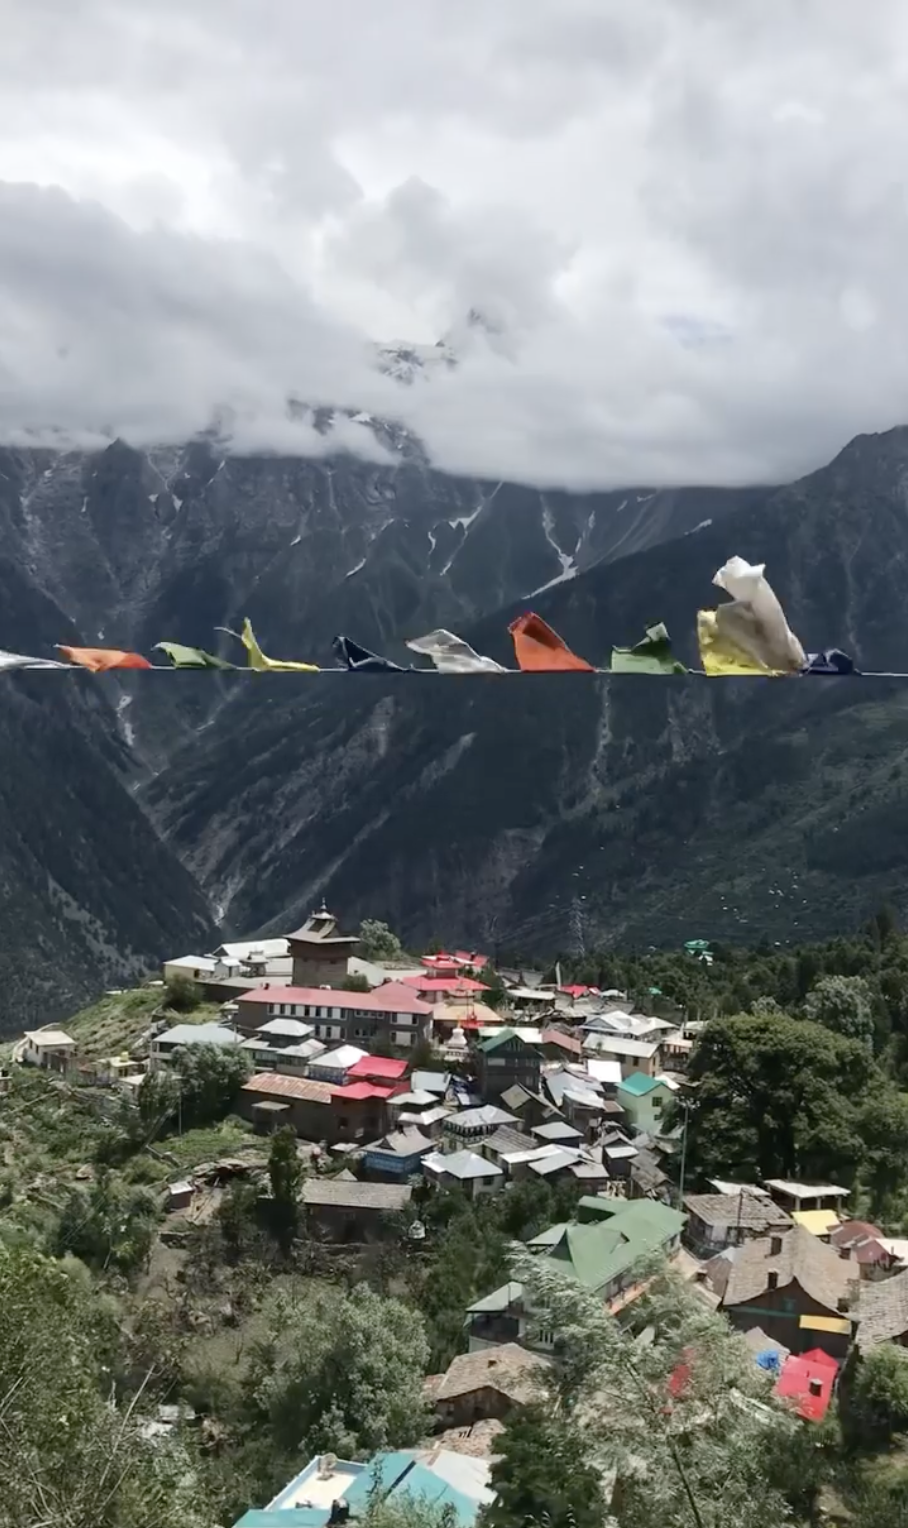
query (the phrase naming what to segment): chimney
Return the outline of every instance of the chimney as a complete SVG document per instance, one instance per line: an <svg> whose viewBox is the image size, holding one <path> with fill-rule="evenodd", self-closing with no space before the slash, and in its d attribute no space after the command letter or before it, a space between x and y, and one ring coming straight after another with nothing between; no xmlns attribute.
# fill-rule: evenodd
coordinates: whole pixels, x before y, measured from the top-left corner
<svg viewBox="0 0 908 1528"><path fill-rule="evenodd" d="M770 1256L777 1257L782 1254L783 1242L781 1235L772 1235L770 1239Z"/></svg>
<svg viewBox="0 0 908 1528"><path fill-rule="evenodd" d="M809 1392L811 1396L818 1397L822 1395L822 1382L816 1378L811 1378L809 1382Z"/></svg>
<svg viewBox="0 0 908 1528"><path fill-rule="evenodd" d="M769 1270L767 1277L767 1289L772 1292L778 1288L778 1272L775 1270Z"/></svg>
<svg viewBox="0 0 908 1528"><path fill-rule="evenodd" d="M849 1247L841 1247L839 1250L839 1254L841 1259L846 1261L850 1260L851 1250Z"/></svg>

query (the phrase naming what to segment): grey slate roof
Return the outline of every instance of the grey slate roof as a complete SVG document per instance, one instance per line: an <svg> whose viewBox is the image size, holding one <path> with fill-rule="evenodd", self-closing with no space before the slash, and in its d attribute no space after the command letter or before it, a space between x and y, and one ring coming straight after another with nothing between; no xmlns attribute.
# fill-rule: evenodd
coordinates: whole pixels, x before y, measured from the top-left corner
<svg viewBox="0 0 908 1528"><path fill-rule="evenodd" d="M481 1389L494 1388L516 1403L526 1403L536 1395L541 1374L551 1367L551 1359L531 1352L514 1343L506 1343L477 1352L462 1354L454 1358L443 1376L434 1397L437 1401L457 1398Z"/></svg>
<svg viewBox="0 0 908 1528"><path fill-rule="evenodd" d="M777 1271L779 1290L796 1281L807 1294L834 1315L838 1314L838 1300L849 1298L857 1270L833 1249L805 1229L797 1225L779 1236L781 1248L778 1254L772 1255L772 1237L759 1238L738 1247L730 1270L722 1304L727 1307L743 1304L766 1293L769 1286L768 1276L771 1270Z"/></svg>
<svg viewBox="0 0 908 1528"><path fill-rule="evenodd" d="M410 1200L412 1190L409 1185L363 1183L340 1178L309 1178L303 1183L302 1200L307 1205L346 1208L360 1208L388 1212L401 1210Z"/></svg>
<svg viewBox="0 0 908 1528"><path fill-rule="evenodd" d="M484 1149L493 1154L504 1154L510 1152L532 1149L534 1143L531 1136L507 1126L501 1126L482 1143Z"/></svg>
<svg viewBox="0 0 908 1528"><path fill-rule="evenodd" d="M768 1198L759 1198L746 1194L728 1195L718 1194L686 1195L684 1205L690 1214L695 1216L707 1225L719 1225L740 1226L764 1232L771 1227L789 1228L793 1223L790 1215Z"/></svg>
<svg viewBox="0 0 908 1528"><path fill-rule="evenodd" d="M908 1270L889 1278L862 1283L855 1314L859 1322L856 1339L859 1348L865 1351L886 1341L899 1338L908 1332Z"/></svg>

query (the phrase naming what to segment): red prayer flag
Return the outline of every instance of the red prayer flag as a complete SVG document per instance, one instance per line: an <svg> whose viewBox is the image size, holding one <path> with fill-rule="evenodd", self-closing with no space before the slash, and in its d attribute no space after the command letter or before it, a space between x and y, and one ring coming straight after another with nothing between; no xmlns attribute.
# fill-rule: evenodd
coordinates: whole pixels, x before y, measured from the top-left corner
<svg viewBox="0 0 908 1528"><path fill-rule="evenodd" d="M60 645L57 649L72 663L84 667L96 673L117 669L150 669L154 666L144 656L134 653L112 649L99 649L72 647Z"/></svg>
<svg viewBox="0 0 908 1528"><path fill-rule="evenodd" d="M571 651L557 634L537 614L529 613L520 617L511 624L509 630L513 638L516 658L520 670L526 672L571 671L586 672L596 672L591 665Z"/></svg>

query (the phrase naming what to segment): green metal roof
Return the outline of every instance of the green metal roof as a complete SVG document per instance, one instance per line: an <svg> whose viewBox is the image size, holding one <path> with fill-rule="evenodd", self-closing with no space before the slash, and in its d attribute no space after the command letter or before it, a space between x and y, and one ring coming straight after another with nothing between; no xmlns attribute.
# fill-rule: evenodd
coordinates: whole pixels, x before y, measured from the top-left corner
<svg viewBox="0 0 908 1528"><path fill-rule="evenodd" d="M514 1039L519 1039L514 1030L510 1028L504 1028L499 1032L483 1041L476 1047L484 1053L492 1052L503 1044Z"/></svg>
<svg viewBox="0 0 908 1528"><path fill-rule="evenodd" d="M641 1072L632 1073L618 1085L618 1092L624 1091L636 1097L644 1096L653 1091L660 1086L666 1086L656 1078L651 1077Z"/></svg>
<svg viewBox="0 0 908 1528"><path fill-rule="evenodd" d="M620 1209L620 1203L612 1198L608 1198L598 1195L583 1195L577 1203L577 1210L584 1212L588 1220L594 1217L601 1220L611 1219Z"/></svg>
<svg viewBox="0 0 908 1528"><path fill-rule="evenodd" d="M523 1290L521 1283L511 1281L473 1304L468 1309L467 1313L497 1313L504 1312L521 1298Z"/></svg>
<svg viewBox="0 0 908 1528"><path fill-rule="evenodd" d="M569 1224L548 1255L564 1272L594 1292L608 1284L634 1262L656 1251L664 1243L681 1232L686 1216L654 1200L635 1200L628 1202L609 1219L598 1224Z"/></svg>

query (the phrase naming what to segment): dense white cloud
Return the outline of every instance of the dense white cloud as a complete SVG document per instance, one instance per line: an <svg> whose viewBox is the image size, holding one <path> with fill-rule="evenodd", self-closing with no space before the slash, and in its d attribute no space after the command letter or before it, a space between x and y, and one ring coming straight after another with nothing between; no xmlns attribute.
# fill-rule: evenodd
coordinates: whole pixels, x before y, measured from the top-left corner
<svg viewBox="0 0 908 1528"><path fill-rule="evenodd" d="M434 461L451 470L565 485L780 480L821 462L854 433L908 421L908 292L902 270L908 223L904 165L908 146L908 18L896 0L875 0L871 18L846 0L498 0L331 0L9 0L0 55L0 439L98 439L113 430L138 441L181 438L217 419L233 419L237 447L320 451L328 438L286 415L288 397L399 416L422 436ZM377 372L369 339L431 340L450 333L463 361L405 388ZM381 456L369 430L343 423L343 444ZM469 309L479 310L493 333L463 324Z"/></svg>

